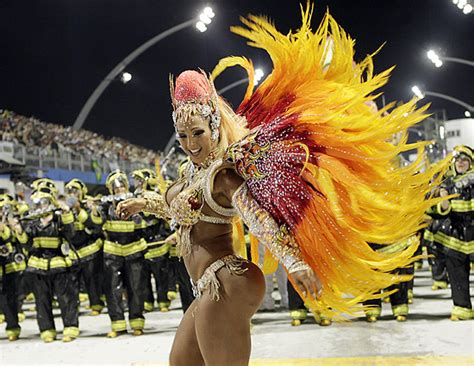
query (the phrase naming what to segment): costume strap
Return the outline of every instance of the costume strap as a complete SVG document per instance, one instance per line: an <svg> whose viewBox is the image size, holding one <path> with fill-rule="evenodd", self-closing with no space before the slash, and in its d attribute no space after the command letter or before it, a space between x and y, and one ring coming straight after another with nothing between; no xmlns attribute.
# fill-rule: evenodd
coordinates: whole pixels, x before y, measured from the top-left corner
<svg viewBox="0 0 474 366"><path fill-rule="evenodd" d="M218 214L223 216L230 217L236 216L237 212L235 208L230 208L224 207L220 205L213 199L212 194L214 180L217 173L225 167L223 159L219 159L212 163L208 170L207 170L203 185L204 185L203 190L205 200L209 207Z"/></svg>

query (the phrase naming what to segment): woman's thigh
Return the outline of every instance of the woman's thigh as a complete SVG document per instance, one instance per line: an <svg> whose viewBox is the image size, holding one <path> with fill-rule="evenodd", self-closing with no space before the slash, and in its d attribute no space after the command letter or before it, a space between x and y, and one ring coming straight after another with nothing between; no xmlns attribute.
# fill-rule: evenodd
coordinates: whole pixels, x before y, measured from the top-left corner
<svg viewBox="0 0 474 366"><path fill-rule="evenodd" d="M170 355L170 366L201 366L205 365L204 360L200 351L197 339L195 327L195 320L193 314L193 312L197 304L196 299L188 308L181 321L175 336Z"/></svg>
<svg viewBox="0 0 474 366"><path fill-rule="evenodd" d="M247 264L249 271L239 276L229 274L226 269L219 270L218 275L221 286L219 290L220 297L219 301L213 301L208 292L205 292L197 302L197 308L195 312L195 324L198 343L206 366L223 365L235 366L248 365L251 350L250 327L250 319L260 305L264 295L265 287L264 279L260 270L252 264Z"/></svg>

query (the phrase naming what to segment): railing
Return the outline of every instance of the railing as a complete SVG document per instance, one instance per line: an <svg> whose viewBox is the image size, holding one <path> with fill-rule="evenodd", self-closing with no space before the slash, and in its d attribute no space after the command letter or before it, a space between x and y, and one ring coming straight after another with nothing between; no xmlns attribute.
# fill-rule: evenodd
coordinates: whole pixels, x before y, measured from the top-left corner
<svg viewBox="0 0 474 366"><path fill-rule="evenodd" d="M54 149L26 146L19 144L13 144L13 158L17 159L27 166L40 169L63 169L72 171L91 172L95 171L92 164L95 161L98 165L104 174L116 169L120 169L128 173L136 169L147 167L148 168L154 168L149 163L143 162L132 162L124 160L114 159L115 160L94 156L85 156L80 154L76 154L63 149L54 150Z"/></svg>

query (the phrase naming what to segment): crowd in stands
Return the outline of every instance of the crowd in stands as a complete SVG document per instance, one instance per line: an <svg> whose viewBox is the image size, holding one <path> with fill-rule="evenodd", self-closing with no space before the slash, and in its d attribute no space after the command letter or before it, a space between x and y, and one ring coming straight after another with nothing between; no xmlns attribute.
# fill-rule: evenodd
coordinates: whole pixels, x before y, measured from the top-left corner
<svg viewBox="0 0 474 366"><path fill-rule="evenodd" d="M41 153L48 154L54 151L66 151L92 158L97 157L113 160L123 160L133 162L140 162L153 164L159 153L130 143L123 139L116 137L107 138L94 132L83 129L75 130L70 126L43 122L36 118L32 117L26 117L7 110L0 110L0 140L22 144L28 147L37 147L41 148Z"/></svg>

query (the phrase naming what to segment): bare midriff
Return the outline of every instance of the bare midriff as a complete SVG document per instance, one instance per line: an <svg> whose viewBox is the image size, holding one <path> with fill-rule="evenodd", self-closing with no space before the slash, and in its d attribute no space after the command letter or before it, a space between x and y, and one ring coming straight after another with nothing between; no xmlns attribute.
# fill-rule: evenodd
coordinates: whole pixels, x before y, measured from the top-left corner
<svg viewBox="0 0 474 366"><path fill-rule="evenodd" d="M234 253L232 244L233 240L232 235L232 225L228 224L214 224L201 221L192 226L191 235L192 250L190 254L182 258L192 280L195 282L201 277L210 264L223 257ZM175 183L166 191L165 198L168 204L180 193L185 184ZM205 204L201 212L206 215L217 217L223 217L214 212Z"/></svg>
<svg viewBox="0 0 474 366"><path fill-rule="evenodd" d="M194 282L201 278L207 268L215 261L227 255L233 254L232 237L232 225L214 224L200 222L193 226L191 233L192 250L191 253L183 258L185 264L190 276Z"/></svg>

